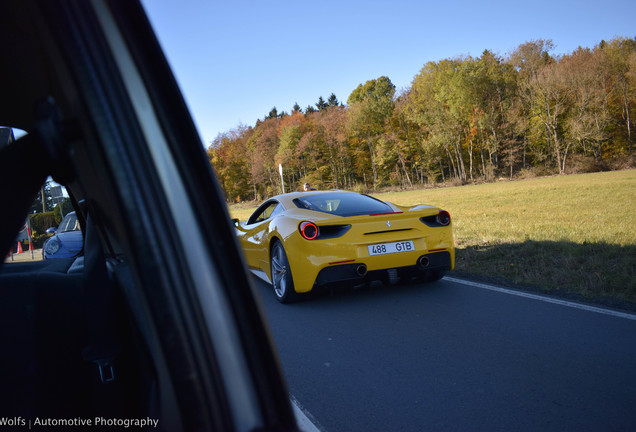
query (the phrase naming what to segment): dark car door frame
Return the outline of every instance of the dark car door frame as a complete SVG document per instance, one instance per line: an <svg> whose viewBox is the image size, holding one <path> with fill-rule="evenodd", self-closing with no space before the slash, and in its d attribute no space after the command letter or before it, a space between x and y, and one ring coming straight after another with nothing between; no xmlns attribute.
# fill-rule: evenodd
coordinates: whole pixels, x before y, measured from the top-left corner
<svg viewBox="0 0 636 432"><path fill-rule="evenodd" d="M148 308L147 317L169 373L185 430L295 430L295 421L276 355L232 228L226 207L195 127L177 85L139 2L98 0L76 2L54 1L33 2L31 11L40 11L39 19L54 38L46 43L67 60L62 66L57 58L51 61L66 92L73 87L82 100L62 100L62 112L76 112L81 144L73 149L75 167L87 195L98 197L92 203L101 232L112 256L127 256L136 285L140 287Z"/></svg>

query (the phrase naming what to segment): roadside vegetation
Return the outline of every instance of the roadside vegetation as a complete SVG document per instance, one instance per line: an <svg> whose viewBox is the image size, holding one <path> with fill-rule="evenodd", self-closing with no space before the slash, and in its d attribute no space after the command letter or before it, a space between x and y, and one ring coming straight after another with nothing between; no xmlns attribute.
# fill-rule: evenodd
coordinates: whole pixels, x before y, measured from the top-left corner
<svg viewBox="0 0 636 432"><path fill-rule="evenodd" d="M456 273L481 277L498 282L564 295L574 295L614 305L636 305L636 276L634 267L636 263L636 170L620 171L549 177L452 187L431 188L398 192L372 193L374 197L402 205L431 204L448 210L452 215L457 252L456 261ZM245 220L256 207L256 203L230 204L229 210L233 217Z"/></svg>
<svg viewBox="0 0 636 432"><path fill-rule="evenodd" d="M580 48L569 54L553 55L554 44L548 39L525 42L503 57L486 49L479 57L465 56L427 62L417 71L409 87L398 90L389 77L383 76L360 83L342 103L335 94L303 109L297 103L289 112L273 109L253 126L240 125L235 129L218 135L210 144L208 154L228 202L260 200L282 191L278 164L282 165L286 191L299 190L304 181L319 189L337 188L358 191L419 188L443 183L470 184L517 178L626 169L634 166L633 150L636 108L636 39L618 37L608 41L601 41L592 48Z"/></svg>

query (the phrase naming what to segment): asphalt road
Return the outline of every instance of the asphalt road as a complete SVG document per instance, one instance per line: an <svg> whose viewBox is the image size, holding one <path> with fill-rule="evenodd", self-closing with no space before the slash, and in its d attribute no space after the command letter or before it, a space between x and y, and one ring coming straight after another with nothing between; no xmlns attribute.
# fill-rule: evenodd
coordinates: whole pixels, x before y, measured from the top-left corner
<svg viewBox="0 0 636 432"><path fill-rule="evenodd" d="M445 280L426 285L389 286L317 296L298 304L282 305L275 300L270 285L256 281L292 397L322 432L425 431L636 431L636 320L499 292Z"/></svg>

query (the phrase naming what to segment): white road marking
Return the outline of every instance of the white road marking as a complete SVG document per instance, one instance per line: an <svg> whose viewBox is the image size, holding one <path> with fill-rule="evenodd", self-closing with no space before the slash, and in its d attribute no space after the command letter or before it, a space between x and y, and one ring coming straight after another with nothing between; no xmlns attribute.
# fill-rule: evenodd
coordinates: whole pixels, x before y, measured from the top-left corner
<svg viewBox="0 0 636 432"><path fill-rule="evenodd" d="M533 299L564 306L612 316L632 320L636 320L636 315L588 305L573 302L535 294L508 289L502 287L459 279L447 276L442 279L444 280L484 289L518 296Z"/></svg>
<svg viewBox="0 0 636 432"><path fill-rule="evenodd" d="M303 432L321 432L315 424L310 420L294 397L290 396L292 406L296 419L299 430Z"/></svg>

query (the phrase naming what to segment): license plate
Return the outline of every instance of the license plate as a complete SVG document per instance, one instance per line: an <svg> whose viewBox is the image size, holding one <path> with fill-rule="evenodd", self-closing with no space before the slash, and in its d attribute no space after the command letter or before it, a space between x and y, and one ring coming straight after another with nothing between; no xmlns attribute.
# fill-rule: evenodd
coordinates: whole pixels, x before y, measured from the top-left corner
<svg viewBox="0 0 636 432"><path fill-rule="evenodd" d="M413 241L399 241L401 242L382 243L380 244L368 245L368 250L370 256L406 252L415 250L414 243Z"/></svg>

